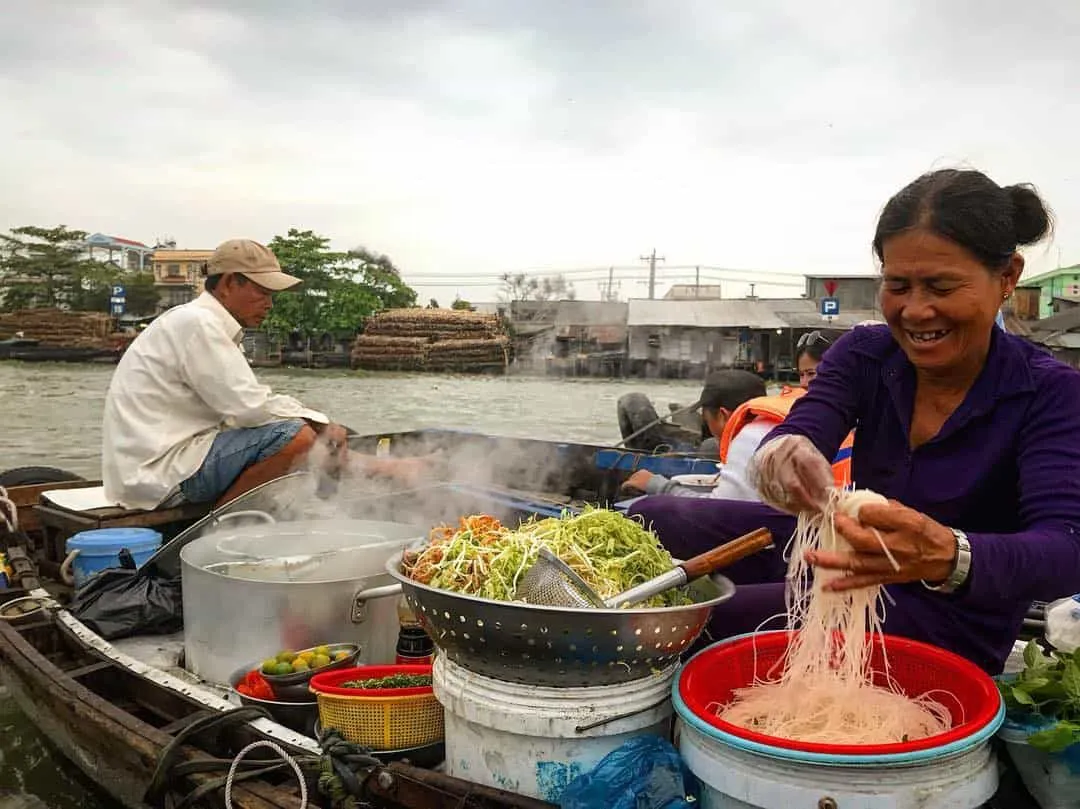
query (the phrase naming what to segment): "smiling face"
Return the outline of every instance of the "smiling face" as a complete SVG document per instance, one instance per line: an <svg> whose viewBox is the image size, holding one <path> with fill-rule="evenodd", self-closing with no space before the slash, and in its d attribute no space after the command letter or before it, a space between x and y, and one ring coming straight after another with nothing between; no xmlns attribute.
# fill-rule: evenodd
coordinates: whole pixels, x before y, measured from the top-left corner
<svg viewBox="0 0 1080 809"><path fill-rule="evenodd" d="M915 228L888 238L882 245L883 277L880 295L881 309L894 337L918 371L939 375L954 372L978 372L987 353L995 317L1005 297L1012 292L1023 268L1023 259L1017 252L1000 271L990 269L957 243L928 231Z"/></svg>

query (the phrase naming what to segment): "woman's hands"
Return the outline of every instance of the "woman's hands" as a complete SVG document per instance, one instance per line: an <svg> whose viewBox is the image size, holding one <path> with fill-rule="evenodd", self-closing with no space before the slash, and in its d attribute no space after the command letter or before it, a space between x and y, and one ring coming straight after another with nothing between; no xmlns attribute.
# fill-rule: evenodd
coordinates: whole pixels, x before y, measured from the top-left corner
<svg viewBox="0 0 1080 809"><path fill-rule="evenodd" d="M839 513L835 515L834 526L853 548L853 553L809 551L806 560L814 566L849 573L826 584L824 589L842 591L884 584L916 581L939 582L950 576L956 563L957 541L951 529L912 509L890 499L889 504L866 504L860 508L858 521ZM895 567L883 548L884 543L895 562Z"/></svg>
<svg viewBox="0 0 1080 809"><path fill-rule="evenodd" d="M831 465L809 439L801 435L784 435L767 443L756 452L748 469L748 481L756 488L763 501L772 507L791 513L806 511L820 512L827 501L827 490L835 484Z"/></svg>

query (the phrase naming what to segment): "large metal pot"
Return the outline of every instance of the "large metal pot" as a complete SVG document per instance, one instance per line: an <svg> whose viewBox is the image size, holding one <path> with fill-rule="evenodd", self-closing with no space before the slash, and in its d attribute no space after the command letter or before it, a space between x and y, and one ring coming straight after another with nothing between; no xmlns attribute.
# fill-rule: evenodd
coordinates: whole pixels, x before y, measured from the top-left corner
<svg viewBox="0 0 1080 809"><path fill-rule="evenodd" d="M372 664L393 662L399 625L396 608L400 588L384 570L387 558L424 537L417 527L395 523L341 519L248 525L232 528L227 524L186 544L180 553L184 617L185 660L187 669L205 680L226 685L237 668L287 649L296 650L326 643L353 642L361 645L360 661Z"/></svg>

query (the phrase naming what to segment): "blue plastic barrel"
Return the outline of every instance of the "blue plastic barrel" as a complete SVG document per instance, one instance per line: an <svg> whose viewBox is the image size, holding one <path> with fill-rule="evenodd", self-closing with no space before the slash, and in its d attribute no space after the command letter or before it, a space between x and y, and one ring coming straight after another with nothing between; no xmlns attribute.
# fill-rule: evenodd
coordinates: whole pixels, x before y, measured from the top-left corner
<svg viewBox="0 0 1080 809"><path fill-rule="evenodd" d="M126 548L131 554L137 567L145 563L161 545L163 535L149 528L122 527L84 531L71 536L66 543L66 553L78 552L71 565L75 587L80 587L93 574L104 569L120 567L119 552Z"/></svg>

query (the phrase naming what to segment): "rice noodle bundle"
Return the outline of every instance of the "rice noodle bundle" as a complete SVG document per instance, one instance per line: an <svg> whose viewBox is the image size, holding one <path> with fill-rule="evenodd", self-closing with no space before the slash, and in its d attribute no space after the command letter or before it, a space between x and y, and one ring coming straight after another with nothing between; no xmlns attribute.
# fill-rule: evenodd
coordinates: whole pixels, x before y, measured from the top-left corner
<svg viewBox="0 0 1080 809"><path fill-rule="evenodd" d="M754 685L737 690L730 704L718 706L716 714L732 724L770 736L823 744L872 745L912 741L944 732L952 725L949 710L926 695L908 696L900 691L884 671L887 687L875 686L871 664L872 643L881 642L883 588L879 586L839 592L823 590L824 585L845 573L841 571L818 569L812 572L804 557L809 550L851 552L851 545L834 529L833 518L838 509L856 520L862 504L887 502L885 498L869 490L854 491L838 489L831 492L827 507L821 515L799 514L795 534L789 547L788 582L788 631L800 630L793 636L779 679L757 679Z"/></svg>

